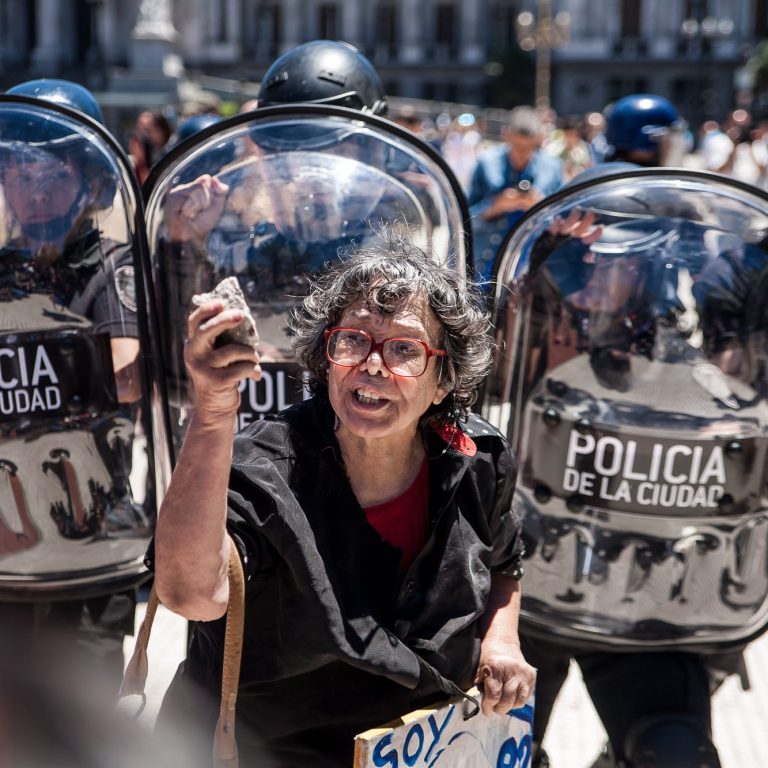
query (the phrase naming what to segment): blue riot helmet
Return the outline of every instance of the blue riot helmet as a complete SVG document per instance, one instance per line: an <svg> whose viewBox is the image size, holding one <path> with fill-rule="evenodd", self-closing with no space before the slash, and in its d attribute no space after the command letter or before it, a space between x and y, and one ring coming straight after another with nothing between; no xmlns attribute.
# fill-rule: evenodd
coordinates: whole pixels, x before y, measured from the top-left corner
<svg viewBox="0 0 768 768"><path fill-rule="evenodd" d="M176 130L174 144L180 143L195 134L221 121L221 115L210 113L203 113L190 116L182 120L179 124Z"/></svg>
<svg viewBox="0 0 768 768"><path fill-rule="evenodd" d="M66 80L44 78L27 81L14 86L7 91L8 94L23 95L51 102L75 109L87 115L103 125L104 121L102 112L95 98L91 92L80 84Z"/></svg>
<svg viewBox="0 0 768 768"><path fill-rule="evenodd" d="M607 107L605 112L606 126L606 140L609 146L608 161L622 160L636 163L644 167L681 165L684 143L684 134L687 124L680 116L673 104L663 97L651 94L634 94L620 99Z"/></svg>
<svg viewBox="0 0 768 768"><path fill-rule="evenodd" d="M200 176L206 174L215 175L236 157L236 145L232 140L223 140L214 147L210 149L196 161L189 165L179 178L182 183L192 181ZM218 123L223 119L220 115L211 113L203 113L190 116L180 122L175 133L174 146L179 144L193 136Z"/></svg>
<svg viewBox="0 0 768 768"><path fill-rule="evenodd" d="M6 203L13 209L11 188L6 177L12 167L18 171L23 165L25 176L37 179L32 186L46 184L52 186L77 185L77 191L66 211L49 206L50 218L27 210L30 218L20 217L18 210L14 211L24 234L37 240L54 240L67 233L85 207L106 208L112 204L116 190L113 171L107 164L102 153L73 125L45 111L20 105L4 109L0 117L0 158L6 185ZM103 124L103 115L92 93L77 83L65 80L39 79L18 84L9 90L9 94L29 97L78 111Z"/></svg>
<svg viewBox="0 0 768 768"><path fill-rule="evenodd" d="M315 40L295 47L276 59L263 76L258 96L259 107L264 107L283 104L310 103L336 105L384 116L387 111L387 103L381 79L370 61L355 47L345 42L326 40Z"/></svg>

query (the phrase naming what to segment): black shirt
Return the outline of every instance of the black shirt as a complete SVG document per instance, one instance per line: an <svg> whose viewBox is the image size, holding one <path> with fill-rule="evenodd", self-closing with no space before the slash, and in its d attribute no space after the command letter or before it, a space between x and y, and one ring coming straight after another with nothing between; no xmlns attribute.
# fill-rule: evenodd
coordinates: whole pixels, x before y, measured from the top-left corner
<svg viewBox="0 0 768 768"><path fill-rule="evenodd" d="M430 676L421 673L420 657L463 688L471 686L479 655L479 620L488 601L491 571L518 574L522 548L519 519L511 507L516 468L507 444L492 426L473 415L462 429L476 442L477 454L469 456L430 431L425 437L430 466L430 539L404 576L399 575L400 553L370 526L349 485L333 429L334 415L326 398L319 395L266 421L256 422L236 438L229 494L228 527L240 549L247 578L245 635L238 702L237 740L244 761L263 744L282 766L351 766L354 735L439 699L442 695ZM215 695L219 694L224 621L197 624L187 665L190 676Z"/></svg>

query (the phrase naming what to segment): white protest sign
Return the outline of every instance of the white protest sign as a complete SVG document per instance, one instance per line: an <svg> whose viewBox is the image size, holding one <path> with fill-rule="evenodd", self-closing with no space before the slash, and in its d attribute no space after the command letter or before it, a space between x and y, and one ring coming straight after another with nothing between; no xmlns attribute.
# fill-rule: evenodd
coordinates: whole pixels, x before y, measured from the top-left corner
<svg viewBox="0 0 768 768"><path fill-rule="evenodd" d="M481 713L465 719L466 715L473 707L464 699L453 699L447 703L411 713L384 727L370 730L356 737L354 768L529 768L531 758L533 707L532 699L525 706L502 715L485 716ZM477 695L477 690L473 689L469 694Z"/></svg>

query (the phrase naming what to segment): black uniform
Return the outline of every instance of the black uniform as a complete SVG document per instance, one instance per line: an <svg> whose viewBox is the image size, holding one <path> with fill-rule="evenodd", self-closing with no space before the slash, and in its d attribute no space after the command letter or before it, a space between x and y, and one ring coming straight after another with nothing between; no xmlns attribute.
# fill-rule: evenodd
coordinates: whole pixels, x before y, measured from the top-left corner
<svg viewBox="0 0 768 768"><path fill-rule="evenodd" d="M65 244L60 255L50 263L43 263L28 251L12 242L4 249L0 272L0 303L6 322L30 335L36 330L77 329L97 340L96 347L109 357L108 339L112 337L138 338L138 327L133 295L132 253L127 246L103 240L91 221L87 219ZM131 503L128 482L131 440L115 439L114 430L122 422L135 423L136 405L112 401L111 360L107 359L108 373L91 370L84 375L94 377L94 391L101 402L87 404L96 411L107 410L80 422L75 429L88 435L94 449L113 479L111 488L92 480L90 497L81 499L87 513L80 519L73 509L69 471L88 470L73 457L50 457L42 462L43 479L57 481L69 493L69 503L54 502L48 511L62 539L78 540L119 535L125 529L149 531L149 523L140 507ZM117 590L108 584L86 588L86 595L74 597L63 589L52 598L42 593L18 591L14 602L0 602L0 624L31 641L54 635L62 642L71 637L74 649L86 652L111 679L115 690L122 678L124 636L133 634L137 587L125 588L125 583ZM37 432L29 434L23 417L4 417L0 429L5 441L3 457L13 456L13 441L35 439ZM41 533L30 519L25 548L32 552Z"/></svg>

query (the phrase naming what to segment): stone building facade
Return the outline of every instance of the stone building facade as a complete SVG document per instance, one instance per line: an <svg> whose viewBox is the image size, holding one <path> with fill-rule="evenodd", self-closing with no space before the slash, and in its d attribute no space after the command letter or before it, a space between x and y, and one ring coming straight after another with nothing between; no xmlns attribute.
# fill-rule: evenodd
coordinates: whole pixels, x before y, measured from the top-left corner
<svg viewBox="0 0 768 768"><path fill-rule="evenodd" d="M31 75L71 77L106 93L118 89L120 77L138 68L146 71L161 61L150 55L147 40L153 38L155 53L173 53L181 71L192 78L202 74L239 82L256 82L274 56L302 41L320 37L348 40L364 50L378 67L390 95L486 105L492 77L513 77L492 64L516 44L516 18L525 9L541 14L543 0L195 0L0 0L0 85L8 85ZM768 0L549 0L553 13L568 12L570 19L570 39L553 53L551 102L560 114L599 110L609 101L628 92L649 91L667 95L695 120L710 116L721 117L733 104L744 61L758 40L768 35ZM151 92L144 82L139 91Z"/></svg>

